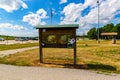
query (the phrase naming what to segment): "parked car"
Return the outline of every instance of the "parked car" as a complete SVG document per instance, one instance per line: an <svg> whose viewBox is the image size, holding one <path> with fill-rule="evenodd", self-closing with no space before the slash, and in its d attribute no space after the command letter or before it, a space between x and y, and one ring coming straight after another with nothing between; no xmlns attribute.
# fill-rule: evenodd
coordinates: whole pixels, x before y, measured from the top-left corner
<svg viewBox="0 0 120 80"><path fill-rule="evenodd" d="M38 38L32 38L29 40L38 40Z"/></svg>
<svg viewBox="0 0 120 80"><path fill-rule="evenodd" d="M28 41L28 39L26 38L15 38L15 41Z"/></svg>
<svg viewBox="0 0 120 80"><path fill-rule="evenodd" d="M0 38L0 41L4 41L5 39L4 38Z"/></svg>

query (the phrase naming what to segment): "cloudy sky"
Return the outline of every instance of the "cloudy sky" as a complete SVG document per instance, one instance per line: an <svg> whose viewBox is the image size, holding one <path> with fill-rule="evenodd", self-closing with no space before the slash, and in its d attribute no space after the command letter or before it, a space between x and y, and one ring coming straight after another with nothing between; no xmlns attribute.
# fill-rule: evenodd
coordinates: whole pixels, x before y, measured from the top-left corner
<svg viewBox="0 0 120 80"><path fill-rule="evenodd" d="M94 27L97 27L98 17L98 7L97 0L0 0L0 35L4 35L19 36L37 36L38 34L37 30L34 27L38 25L39 24L41 25L50 24L50 12L52 8L53 18L53 24L79 24L79 29L77 30L77 34L80 35L84 34L82 33L87 33L88 30ZM100 22L100 26L102 26L109 23L113 23L115 24L120 23L120 0L99 0L99 8Z"/></svg>

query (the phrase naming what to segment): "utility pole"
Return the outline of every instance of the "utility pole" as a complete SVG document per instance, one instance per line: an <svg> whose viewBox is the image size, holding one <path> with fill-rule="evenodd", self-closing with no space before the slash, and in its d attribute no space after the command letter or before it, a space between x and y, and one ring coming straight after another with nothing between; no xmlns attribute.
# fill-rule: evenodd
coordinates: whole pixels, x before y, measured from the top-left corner
<svg viewBox="0 0 120 80"><path fill-rule="evenodd" d="M84 39L85 33L83 31L83 41Z"/></svg>
<svg viewBox="0 0 120 80"><path fill-rule="evenodd" d="M99 34L99 0L97 1L98 7L98 29L97 33L98 31L97 35L98 41L97 39L98 43L100 43Z"/></svg>
<svg viewBox="0 0 120 80"><path fill-rule="evenodd" d="M50 22L52 25L52 21L53 13L52 8L51 7L50 16Z"/></svg>

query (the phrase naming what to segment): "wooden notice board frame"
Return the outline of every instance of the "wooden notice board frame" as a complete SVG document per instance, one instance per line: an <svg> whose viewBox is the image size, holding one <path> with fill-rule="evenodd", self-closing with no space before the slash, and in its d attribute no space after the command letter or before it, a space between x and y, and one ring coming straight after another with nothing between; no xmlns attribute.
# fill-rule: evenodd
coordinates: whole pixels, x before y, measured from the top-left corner
<svg viewBox="0 0 120 80"><path fill-rule="evenodd" d="M73 48L74 52L74 60L73 58L74 62L74 65L76 65L76 29L80 26L77 24L65 24L63 25L39 25L35 27L35 28L39 30L39 51L40 59L40 63L43 63L43 54L42 49L47 47L50 48L69 48L69 47Z"/></svg>

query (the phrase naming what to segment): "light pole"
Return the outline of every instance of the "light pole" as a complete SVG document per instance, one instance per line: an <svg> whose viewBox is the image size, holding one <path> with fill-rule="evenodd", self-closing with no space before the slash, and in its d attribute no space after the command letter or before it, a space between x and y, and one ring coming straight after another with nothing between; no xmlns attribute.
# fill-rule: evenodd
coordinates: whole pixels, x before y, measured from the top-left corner
<svg viewBox="0 0 120 80"><path fill-rule="evenodd" d="M52 25L52 23L53 11L51 7L50 16L50 22Z"/></svg>
<svg viewBox="0 0 120 80"><path fill-rule="evenodd" d="M98 28L97 33L98 31L97 35L98 41L97 39L98 43L100 43L99 36L99 0L97 1L98 7Z"/></svg>

